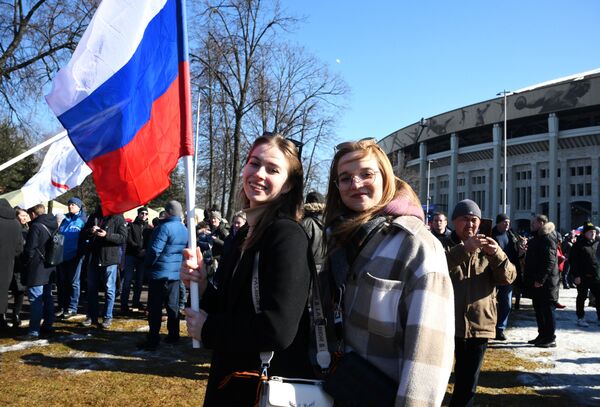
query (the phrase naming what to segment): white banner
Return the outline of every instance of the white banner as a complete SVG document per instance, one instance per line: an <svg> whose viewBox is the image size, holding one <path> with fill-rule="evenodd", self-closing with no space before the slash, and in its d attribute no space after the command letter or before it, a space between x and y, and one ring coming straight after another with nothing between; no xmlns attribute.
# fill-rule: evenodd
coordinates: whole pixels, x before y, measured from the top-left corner
<svg viewBox="0 0 600 407"><path fill-rule="evenodd" d="M69 190L81 184L84 180L92 171L82 159L74 147L69 137L65 136L52 144L47 152L40 169L22 188L23 198L23 207L28 208L39 203L45 203L61 195Z"/></svg>

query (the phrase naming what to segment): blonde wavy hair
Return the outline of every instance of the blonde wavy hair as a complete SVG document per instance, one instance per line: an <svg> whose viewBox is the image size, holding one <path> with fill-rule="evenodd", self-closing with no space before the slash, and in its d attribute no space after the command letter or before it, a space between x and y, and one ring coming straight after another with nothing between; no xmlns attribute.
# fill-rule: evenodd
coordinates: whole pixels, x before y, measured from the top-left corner
<svg viewBox="0 0 600 407"><path fill-rule="evenodd" d="M325 228L330 230L329 239L337 245L343 245L361 225L367 222L380 212L394 199L399 196L403 196L415 204L420 206L420 201L412 188L405 182L394 175L393 168L386 154L373 139L345 142L338 145L330 169L326 206L324 214L325 222ZM345 155L357 151L361 153L355 158L360 159L367 157L372 157L376 159L382 178L383 189L381 201L373 207L363 212L354 212L347 208L342 201L336 182L338 175L338 167L340 159ZM340 216L344 218L343 222L339 223Z"/></svg>

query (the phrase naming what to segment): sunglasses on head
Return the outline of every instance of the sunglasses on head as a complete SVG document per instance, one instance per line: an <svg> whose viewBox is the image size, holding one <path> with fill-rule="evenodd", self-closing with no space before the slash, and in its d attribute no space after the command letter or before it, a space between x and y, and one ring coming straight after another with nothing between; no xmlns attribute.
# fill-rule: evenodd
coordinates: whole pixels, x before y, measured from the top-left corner
<svg viewBox="0 0 600 407"><path fill-rule="evenodd" d="M301 158L302 150L304 143L300 141L293 139L285 137L284 138L284 139L290 142L295 146L298 156L299 160ZM275 133L266 131L261 135L264 137L275 137L279 133Z"/></svg>
<svg viewBox="0 0 600 407"><path fill-rule="evenodd" d="M334 149L336 152L344 149L353 145L361 143L368 144L377 144L377 142L375 138L371 137L367 137L356 141L349 141L343 142L335 146Z"/></svg>

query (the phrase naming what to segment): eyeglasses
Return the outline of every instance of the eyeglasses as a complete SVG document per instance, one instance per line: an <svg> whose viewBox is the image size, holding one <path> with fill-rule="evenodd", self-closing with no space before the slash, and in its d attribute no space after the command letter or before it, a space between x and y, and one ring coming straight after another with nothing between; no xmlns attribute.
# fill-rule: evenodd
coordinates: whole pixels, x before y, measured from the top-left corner
<svg viewBox="0 0 600 407"><path fill-rule="evenodd" d="M300 141L281 136L284 138L284 139L292 143L295 147L298 154L298 158L301 159L302 149L304 145L304 143ZM261 135L264 137L274 137L278 135L278 133L275 133L266 131Z"/></svg>
<svg viewBox="0 0 600 407"><path fill-rule="evenodd" d="M376 178L376 175L381 171L365 170L356 175L343 174L337 178L334 182L339 190L346 190L350 189L353 181L362 186L368 186L373 184Z"/></svg>
<svg viewBox="0 0 600 407"><path fill-rule="evenodd" d="M375 138L371 137L367 137L361 139L357 141L349 141L343 142L335 146L334 148L336 152L351 146L355 144L363 143L365 144L369 144L374 143L372 144L377 144L377 142Z"/></svg>
<svg viewBox="0 0 600 407"><path fill-rule="evenodd" d="M148 212L140 212L141 215L148 215Z"/></svg>

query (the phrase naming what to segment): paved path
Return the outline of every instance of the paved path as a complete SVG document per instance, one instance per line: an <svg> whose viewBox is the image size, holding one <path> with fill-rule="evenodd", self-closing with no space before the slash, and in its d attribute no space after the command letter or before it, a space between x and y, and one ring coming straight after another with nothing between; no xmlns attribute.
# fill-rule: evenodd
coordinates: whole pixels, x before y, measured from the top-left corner
<svg viewBox="0 0 600 407"><path fill-rule="evenodd" d="M569 399L574 401L573 405L600 406L600 329L594 308L586 307L586 319L590 325L587 329L576 325L577 319L575 313L575 300L577 293L577 289L560 290L560 303L567 305L565 309L557 310L557 347L548 349L537 348L526 343L537 336L537 328L534 312L530 305L531 301L525 298L521 302L523 308L519 311L513 311L509 327L506 332L508 338L507 342L491 342L491 347L512 349L516 355L551 366L532 372L523 372L518 378L523 384L533 387L540 393L550 395L559 393L567 394Z"/></svg>

